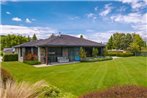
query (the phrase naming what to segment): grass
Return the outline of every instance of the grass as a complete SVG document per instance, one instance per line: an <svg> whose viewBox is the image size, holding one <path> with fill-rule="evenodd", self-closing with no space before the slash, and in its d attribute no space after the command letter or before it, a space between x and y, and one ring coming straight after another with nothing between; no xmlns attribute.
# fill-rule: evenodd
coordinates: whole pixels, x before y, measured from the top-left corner
<svg viewBox="0 0 147 98"><path fill-rule="evenodd" d="M78 96L88 92L91 92L97 90L105 89L109 87L121 85L137 85L147 87L147 57L128 57L124 58L120 58L113 60L101 62L80 63L75 64L71 64L59 66L54 66L43 68L34 68L33 66L18 62L2 62L2 67L11 72L14 77L17 81L26 81L35 82L39 80L45 80L51 84L56 86L62 90L73 94Z"/></svg>

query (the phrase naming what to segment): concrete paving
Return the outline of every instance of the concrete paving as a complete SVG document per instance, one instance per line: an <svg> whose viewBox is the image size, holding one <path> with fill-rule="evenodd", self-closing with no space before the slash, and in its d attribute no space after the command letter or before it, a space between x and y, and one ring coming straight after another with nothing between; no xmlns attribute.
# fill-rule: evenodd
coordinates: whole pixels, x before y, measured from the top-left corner
<svg viewBox="0 0 147 98"><path fill-rule="evenodd" d="M56 66L68 64L79 63L79 61L76 61L72 62L62 63L54 62L56 63L47 64L49 65L45 64L33 65L33 66L38 68L39 67L43 67Z"/></svg>

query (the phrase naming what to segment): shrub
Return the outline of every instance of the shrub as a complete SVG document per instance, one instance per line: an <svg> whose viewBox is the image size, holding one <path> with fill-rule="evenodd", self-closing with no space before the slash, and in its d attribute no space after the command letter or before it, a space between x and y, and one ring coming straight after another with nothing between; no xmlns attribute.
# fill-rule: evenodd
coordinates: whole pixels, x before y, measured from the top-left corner
<svg viewBox="0 0 147 98"><path fill-rule="evenodd" d="M47 86L47 84L43 81L36 82L35 84L31 85L29 83L23 82L17 83L13 81L7 81L6 83L6 87L4 88L5 87L0 87L2 93L0 97L1 98L39 98L36 96L38 96L42 93L38 91L39 89L45 86Z"/></svg>
<svg viewBox="0 0 147 98"><path fill-rule="evenodd" d="M3 61L18 61L18 54L5 54L3 57Z"/></svg>
<svg viewBox="0 0 147 98"><path fill-rule="evenodd" d="M31 65L37 65L42 63L37 60L32 60L34 61L24 61L24 63Z"/></svg>
<svg viewBox="0 0 147 98"><path fill-rule="evenodd" d="M0 98L76 98L75 96L69 93L65 93L63 92L59 89L51 85L49 85L44 81L39 81L34 84L30 84L26 82L23 82L17 83L13 81L7 81L6 83L6 87L4 87L0 86L1 93Z"/></svg>
<svg viewBox="0 0 147 98"><path fill-rule="evenodd" d="M0 68L1 74L1 78L3 83L4 83L5 85L6 81L11 80L13 80L13 78L11 74L9 72L2 68Z"/></svg>
<svg viewBox="0 0 147 98"><path fill-rule="evenodd" d="M80 48L80 57L81 59L86 58L86 52L81 46Z"/></svg>
<svg viewBox="0 0 147 98"><path fill-rule="evenodd" d="M112 57L100 57L96 58L92 57L89 57L82 59L81 62L94 62L101 61L112 60Z"/></svg>
<svg viewBox="0 0 147 98"><path fill-rule="evenodd" d="M0 52L0 56L3 56L3 52L1 50Z"/></svg>
<svg viewBox="0 0 147 98"><path fill-rule="evenodd" d="M129 52L116 51L109 51L107 54L107 56L112 56L125 57L133 56L133 53Z"/></svg>
<svg viewBox="0 0 147 98"><path fill-rule="evenodd" d="M108 89L104 91L100 91L94 92L87 94L84 95L79 98L147 98L147 89L146 87L132 86L120 86L118 87L113 87Z"/></svg>
<svg viewBox="0 0 147 98"><path fill-rule="evenodd" d="M121 57L126 57L133 56L133 53L125 52L127 53L117 53L116 56Z"/></svg>
<svg viewBox="0 0 147 98"><path fill-rule="evenodd" d="M25 60L37 60L37 54L36 54L29 53L25 55Z"/></svg>
<svg viewBox="0 0 147 98"><path fill-rule="evenodd" d="M98 55L98 49L97 48L93 48L92 51L92 55L93 57L97 57Z"/></svg>

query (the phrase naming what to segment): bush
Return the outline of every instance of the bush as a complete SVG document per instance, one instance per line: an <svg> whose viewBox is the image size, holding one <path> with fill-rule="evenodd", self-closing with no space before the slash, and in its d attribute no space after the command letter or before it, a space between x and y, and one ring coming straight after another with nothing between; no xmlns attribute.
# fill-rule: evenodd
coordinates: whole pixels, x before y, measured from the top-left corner
<svg viewBox="0 0 147 98"><path fill-rule="evenodd" d="M127 53L117 53L116 56L121 57L126 57L133 56L133 53L125 52Z"/></svg>
<svg viewBox="0 0 147 98"><path fill-rule="evenodd" d="M121 51L109 51L107 54L107 56L112 56L125 57L133 56L133 53L129 52L122 53L124 52Z"/></svg>
<svg viewBox="0 0 147 98"><path fill-rule="evenodd" d="M104 91L100 91L94 92L87 94L84 95L79 98L147 98L147 88L145 87L135 86L131 85L133 86L120 86L114 87L107 89Z"/></svg>
<svg viewBox="0 0 147 98"><path fill-rule="evenodd" d="M3 61L18 61L18 54L5 54L3 57Z"/></svg>
<svg viewBox="0 0 147 98"><path fill-rule="evenodd" d="M37 65L42 63L36 60L32 60L34 61L24 61L24 63L31 65Z"/></svg>
<svg viewBox="0 0 147 98"><path fill-rule="evenodd" d="M78 98L73 95L72 94L61 91L60 89L54 86L50 85L48 86L44 87L38 91L42 93L41 94L39 97L40 98Z"/></svg>
<svg viewBox="0 0 147 98"><path fill-rule="evenodd" d="M92 57L88 57L80 60L82 61L80 62L94 62L101 61L112 60L112 57L100 57L96 58Z"/></svg>
<svg viewBox="0 0 147 98"><path fill-rule="evenodd" d="M0 52L0 56L3 56L3 52L1 50Z"/></svg>
<svg viewBox="0 0 147 98"><path fill-rule="evenodd" d="M0 96L0 98L6 98L7 95L7 98L76 98L75 96L69 93L62 92L61 90L54 86L50 85L44 81L39 81L33 84L28 83L23 81L24 82L20 82L18 83L14 81L9 80L11 81L7 81L6 84L6 85L4 88L2 84L2 86L0 86L1 93L2 92Z"/></svg>
<svg viewBox="0 0 147 98"><path fill-rule="evenodd" d="M9 72L2 68L0 68L1 72L1 78L3 83L6 83L6 81L11 80L13 80L13 77L12 76Z"/></svg>

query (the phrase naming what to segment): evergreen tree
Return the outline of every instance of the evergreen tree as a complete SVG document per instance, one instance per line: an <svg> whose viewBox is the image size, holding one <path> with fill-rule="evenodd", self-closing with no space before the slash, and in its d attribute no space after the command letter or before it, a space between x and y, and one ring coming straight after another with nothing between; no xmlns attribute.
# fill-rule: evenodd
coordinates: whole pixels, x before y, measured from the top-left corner
<svg viewBox="0 0 147 98"><path fill-rule="evenodd" d="M28 34L28 40L30 43L31 39L30 36Z"/></svg>
<svg viewBox="0 0 147 98"><path fill-rule="evenodd" d="M32 38L32 40L37 40L36 34L34 34Z"/></svg>
<svg viewBox="0 0 147 98"><path fill-rule="evenodd" d="M113 49L113 36L111 36L107 44L107 48L109 49Z"/></svg>

